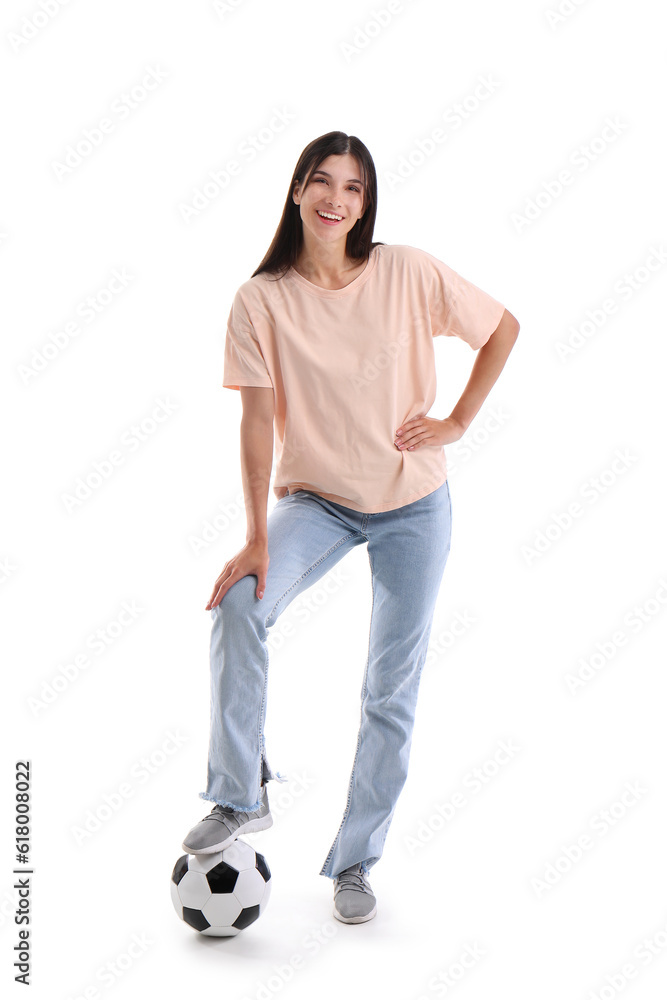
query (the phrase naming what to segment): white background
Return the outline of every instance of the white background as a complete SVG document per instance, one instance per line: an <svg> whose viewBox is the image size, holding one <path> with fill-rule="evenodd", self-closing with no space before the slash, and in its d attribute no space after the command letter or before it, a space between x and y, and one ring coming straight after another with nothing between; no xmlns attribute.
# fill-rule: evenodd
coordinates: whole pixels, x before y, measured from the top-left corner
<svg viewBox="0 0 667 1000"><path fill-rule="evenodd" d="M658 998L667 984L665 725L664 337L665 246L664 43L653 4L608 2L553 3L315 3L245 0L232 4L71 0L66 6L9 0L3 4L1 217L3 490L1 539L4 705L0 898L3 980L14 977L14 761L32 761L32 997L199 996L208 986L227 999L319 996L588 998ZM204 939L176 918L167 883L185 833L202 815L208 740L210 615L204 608L221 567L246 541L239 459L240 394L221 387L225 326L233 294L259 264L275 232L297 157L310 140L335 128L362 138L377 164L379 203L374 239L424 248L504 303L522 327L502 375L462 441L448 449L454 532L422 680L409 773L380 862L371 870L378 915L365 925L343 925L332 916L332 882L318 874L342 817L356 741L370 610L370 569L362 546L310 591L312 613L284 612L297 631L272 652L265 733L270 763L291 781L271 784L274 828L246 839L265 854L273 874L273 896L260 920L233 939ZM431 416L446 417L463 389L475 356L464 343L437 338L438 397ZM118 448L125 460L70 509L65 498ZM114 129L60 177L57 164L107 116ZM243 167L225 188L210 187L202 209L188 220L183 209L231 158ZM153 70L158 78L124 117L112 110ZM132 276L125 288L104 302L114 269ZM589 678L573 693L566 680L594 658ZM91 323L77 311L88 295L103 305ZM122 785L131 792L110 815L101 807ZM466 800L446 822L440 812L458 791ZM148 943L138 958L123 960L135 934ZM501 740L517 748L507 763L493 763ZM251 136L265 138L252 161L240 152ZM267 131L277 108L291 117L282 131ZM99 628L109 640L100 654L88 644ZM170 415L151 425L150 414L167 399ZM87 817L98 811L107 818L82 837ZM131 625L116 626L125 604L136 609ZM132 451L127 441L143 421L145 439ZM495 81L491 95L474 97L482 78ZM437 127L447 138L420 154ZM467 110L459 128L450 123L457 103ZM450 631L457 618L472 621L458 637ZM474 767L485 774L478 791L469 782ZM572 183L558 190L558 175L569 168ZM576 327L580 345L561 355ZM395 183L401 162L413 168Z"/></svg>

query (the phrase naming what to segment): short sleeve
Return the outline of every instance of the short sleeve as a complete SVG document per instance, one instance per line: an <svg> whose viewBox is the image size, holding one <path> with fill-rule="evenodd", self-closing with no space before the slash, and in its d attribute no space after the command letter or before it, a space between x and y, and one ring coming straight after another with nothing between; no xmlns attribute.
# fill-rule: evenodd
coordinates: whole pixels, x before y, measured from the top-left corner
<svg viewBox="0 0 667 1000"><path fill-rule="evenodd" d="M224 361L223 387L238 389L242 386L274 387L267 368L256 333L239 289L235 295L228 318L225 344Z"/></svg>
<svg viewBox="0 0 667 1000"><path fill-rule="evenodd" d="M503 304L436 258L427 253L434 277L429 287L429 302L433 336L455 336L465 341L474 351L484 346L498 326L505 310Z"/></svg>

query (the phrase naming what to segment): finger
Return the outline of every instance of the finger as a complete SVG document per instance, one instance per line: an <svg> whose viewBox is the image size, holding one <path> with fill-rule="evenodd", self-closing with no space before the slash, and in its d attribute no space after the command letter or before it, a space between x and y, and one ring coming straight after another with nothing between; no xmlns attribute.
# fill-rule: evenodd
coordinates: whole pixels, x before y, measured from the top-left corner
<svg viewBox="0 0 667 1000"><path fill-rule="evenodd" d="M425 418L423 414L420 414L410 419L402 424L397 430L401 430L404 434L407 429L413 428L421 423Z"/></svg>
<svg viewBox="0 0 667 1000"><path fill-rule="evenodd" d="M211 598L207 607L210 611L211 610L219 605L225 594L228 588L222 589Z"/></svg>
<svg viewBox="0 0 667 1000"><path fill-rule="evenodd" d="M206 610L211 610L214 605L213 601L214 603L217 593L217 589L211 596L205 607Z"/></svg>
<svg viewBox="0 0 667 1000"><path fill-rule="evenodd" d="M419 438L411 443L422 446L432 443L434 435L432 431L427 428L422 431L422 433L417 437Z"/></svg>
<svg viewBox="0 0 667 1000"><path fill-rule="evenodd" d="M406 438L405 444L401 450L413 450L418 445L427 441L430 436L427 431L420 431L422 432L415 433Z"/></svg>
<svg viewBox="0 0 667 1000"><path fill-rule="evenodd" d="M231 579L232 573L230 576L222 580L217 580L210 598L205 608L207 611L218 605L228 587L223 590L223 586Z"/></svg>
<svg viewBox="0 0 667 1000"><path fill-rule="evenodd" d="M418 431L424 427L422 420L424 418L415 418L412 420L407 422L398 429L394 438L398 440L403 440L411 433Z"/></svg>
<svg viewBox="0 0 667 1000"><path fill-rule="evenodd" d="M413 445L419 436L419 431L414 430L404 434L398 438L398 445L403 450L409 445Z"/></svg>

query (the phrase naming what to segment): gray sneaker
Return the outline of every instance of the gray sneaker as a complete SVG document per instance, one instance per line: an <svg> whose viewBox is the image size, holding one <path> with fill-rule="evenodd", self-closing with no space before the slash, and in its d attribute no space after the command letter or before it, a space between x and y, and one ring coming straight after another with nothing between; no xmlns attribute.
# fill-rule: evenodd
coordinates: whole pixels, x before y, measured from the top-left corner
<svg viewBox="0 0 667 1000"><path fill-rule="evenodd" d="M376 900L368 880L367 874L361 871L360 862L344 870L334 880L334 916L340 921L350 923L357 923L366 921L375 916L377 911Z"/></svg>
<svg viewBox="0 0 667 1000"><path fill-rule="evenodd" d="M210 814L192 828L186 836L182 844L182 849L191 854L207 854L219 852L225 849L240 835L263 830L272 826L273 822L269 807L266 783L261 789L261 804L258 810L251 812L237 811L216 804Z"/></svg>

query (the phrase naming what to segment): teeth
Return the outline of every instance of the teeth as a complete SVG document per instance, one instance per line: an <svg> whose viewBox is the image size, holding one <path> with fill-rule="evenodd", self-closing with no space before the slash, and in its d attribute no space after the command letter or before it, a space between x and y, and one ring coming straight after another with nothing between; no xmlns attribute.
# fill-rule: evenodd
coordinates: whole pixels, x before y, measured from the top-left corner
<svg viewBox="0 0 667 1000"><path fill-rule="evenodd" d="M342 217L337 216L329 213L319 212L321 211L317 210L319 215L322 217L327 218L334 220L341 221Z"/></svg>

